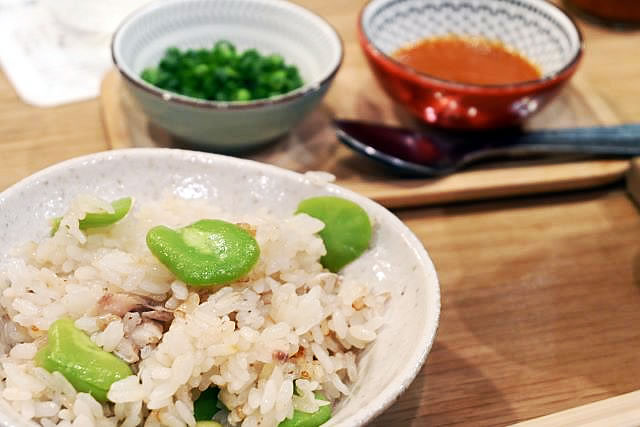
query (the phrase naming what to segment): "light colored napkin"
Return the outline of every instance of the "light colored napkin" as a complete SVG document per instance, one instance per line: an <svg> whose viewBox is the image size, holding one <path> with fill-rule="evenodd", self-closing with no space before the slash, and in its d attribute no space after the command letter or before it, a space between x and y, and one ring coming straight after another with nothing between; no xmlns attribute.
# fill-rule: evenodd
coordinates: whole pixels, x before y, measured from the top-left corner
<svg viewBox="0 0 640 427"><path fill-rule="evenodd" d="M127 0L127 9L113 7L119 14L105 15L103 11L97 8L93 12L86 6L97 0L47 0L35 1L13 0L0 0L0 64L21 98L27 103L41 107L48 107L96 97L99 93L101 81L105 73L111 67L110 46L111 34L117 24L126 14L142 4L141 0ZM88 23L98 31L89 31L81 26ZM110 0L100 0L101 4L110 3L115 6ZM60 20L64 15L66 23ZM78 26L72 26L74 19ZM68 10L60 9L64 5Z"/></svg>

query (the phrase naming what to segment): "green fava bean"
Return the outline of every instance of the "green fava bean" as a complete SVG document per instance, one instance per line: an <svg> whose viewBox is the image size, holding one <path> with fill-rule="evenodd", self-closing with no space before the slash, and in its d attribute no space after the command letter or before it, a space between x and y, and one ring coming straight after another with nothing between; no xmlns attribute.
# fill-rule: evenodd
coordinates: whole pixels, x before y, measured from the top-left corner
<svg viewBox="0 0 640 427"><path fill-rule="evenodd" d="M356 259L368 248L372 232L372 228L368 215L360 206L353 202L339 197L325 196L303 200L299 205L296 213L305 213L323 222L326 226L318 233L324 242L327 253L321 259L322 265L333 272L337 272L345 266Z"/></svg>
<svg viewBox="0 0 640 427"><path fill-rule="evenodd" d="M194 425L197 427L221 427L223 426L219 423L214 421L199 421Z"/></svg>
<svg viewBox="0 0 640 427"><path fill-rule="evenodd" d="M212 419L213 417L219 410L217 406L219 389L216 387L211 387L201 393L197 400L194 403L194 416L197 421L207 421Z"/></svg>
<svg viewBox="0 0 640 427"><path fill-rule="evenodd" d="M296 410L295 410L292 418L289 418L279 423L278 427L317 427L327 422L331 418L332 412L331 404L322 406L314 413L308 413ZM316 393L316 399L327 401L326 397L320 393Z"/></svg>
<svg viewBox="0 0 640 427"><path fill-rule="evenodd" d="M111 204L113 208L113 213L105 212L94 212L86 213L85 218L79 220L79 228L84 230L86 229L104 227L114 224L124 218L130 210L134 200L130 197L126 197L114 201ZM51 233L52 236L58 231L60 224L62 218L54 218Z"/></svg>
<svg viewBox="0 0 640 427"><path fill-rule="evenodd" d="M158 226L151 229L147 234L147 245L153 255L182 281L193 286L205 286L226 284L245 276L258 261L260 250L257 242L250 233L238 226L224 221L204 219L176 231L164 226Z"/></svg>
<svg viewBox="0 0 640 427"><path fill-rule="evenodd" d="M97 400L103 402L107 401L107 394L112 384L117 381L132 375L129 365L114 355L103 350L99 347L82 331L76 328L72 320L68 318L61 318L52 324L48 331L48 344L38 352L35 358L36 364L50 372L60 372L73 386L79 392L89 393Z"/></svg>

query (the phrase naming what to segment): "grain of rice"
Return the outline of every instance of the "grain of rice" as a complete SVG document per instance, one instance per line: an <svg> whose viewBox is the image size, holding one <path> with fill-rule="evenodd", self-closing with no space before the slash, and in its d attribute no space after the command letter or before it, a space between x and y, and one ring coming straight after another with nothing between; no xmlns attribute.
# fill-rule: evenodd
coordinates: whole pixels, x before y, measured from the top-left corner
<svg viewBox="0 0 640 427"><path fill-rule="evenodd" d="M290 379L285 379L281 384L280 388L277 394L275 406L276 414L276 418L280 420L287 418L293 415L293 406L291 402L294 390L293 383Z"/></svg>
<svg viewBox="0 0 640 427"><path fill-rule="evenodd" d="M37 351L37 346L33 343L21 343L23 344L18 344L13 347L9 353L9 357L15 359L21 359L28 360L32 359L35 355Z"/></svg>
<svg viewBox="0 0 640 427"><path fill-rule="evenodd" d="M149 406L150 408L155 409L166 405L159 406L162 402L169 401L169 399L178 389L179 385L169 380L169 381L161 383L161 384L153 389L149 396L149 400L155 404L150 403Z"/></svg>
<svg viewBox="0 0 640 427"><path fill-rule="evenodd" d="M170 378L172 373L172 369L164 367L161 366L156 368L151 371L151 377L155 380L166 380Z"/></svg>
<svg viewBox="0 0 640 427"><path fill-rule="evenodd" d="M98 278L98 273L94 267L88 266L79 266L74 272L74 278L80 281L86 281Z"/></svg>
<svg viewBox="0 0 640 427"><path fill-rule="evenodd" d="M80 397L85 393L79 393L73 405L73 411L76 417L83 416L92 423L94 417L89 406L85 400Z"/></svg>
<svg viewBox="0 0 640 427"><path fill-rule="evenodd" d="M315 342L321 344L325 343L324 342L324 335L319 325L315 325L311 330L312 336Z"/></svg>
<svg viewBox="0 0 640 427"><path fill-rule="evenodd" d="M178 415L181 420L189 426L194 426L196 422L195 418L193 414L193 410L188 407L184 402L178 400L175 404L175 408Z"/></svg>
<svg viewBox="0 0 640 427"><path fill-rule="evenodd" d="M24 400L19 403L19 410L20 414L23 418L27 420L31 420L35 415L35 405L33 401L34 400Z"/></svg>
<svg viewBox="0 0 640 427"><path fill-rule="evenodd" d="M334 365L328 353L317 343L311 343L311 349L323 368L327 373L333 372L334 368Z"/></svg>
<svg viewBox="0 0 640 427"><path fill-rule="evenodd" d="M83 414L79 414L74 420L72 424L73 427L94 427L94 424L91 418Z"/></svg>
<svg viewBox="0 0 640 427"><path fill-rule="evenodd" d="M65 420L71 420L75 417L74 416L73 412L68 409L63 409L59 411L58 416L60 419Z"/></svg>
<svg viewBox="0 0 640 427"><path fill-rule="evenodd" d="M159 420L162 424L163 425L170 427L183 427L184 423L174 415L170 414L166 412L161 412L159 416Z"/></svg>
<svg viewBox="0 0 640 427"><path fill-rule="evenodd" d="M150 399L146 406L147 406L148 409L152 410L156 410L167 407L171 404L171 398L169 397L162 399L160 399L152 400L150 395L149 399Z"/></svg>
<svg viewBox="0 0 640 427"><path fill-rule="evenodd" d="M111 386L107 396L109 400L115 403L123 403L140 401L144 399L146 395L142 386L139 382L137 377L132 375L116 382Z"/></svg>
<svg viewBox="0 0 640 427"><path fill-rule="evenodd" d="M376 333L360 325L354 325L349 328L349 335L354 338L360 341L364 342L368 342L373 341L376 337Z"/></svg>
<svg viewBox="0 0 640 427"><path fill-rule="evenodd" d="M179 300L185 300L188 296L189 292L186 285L183 282L179 281L174 281L171 285L171 289L175 298Z"/></svg>
<svg viewBox="0 0 640 427"><path fill-rule="evenodd" d="M75 397L76 393L75 389L73 387L65 377L60 373L60 372L56 371L51 374L51 378L54 382L54 388L59 392L64 395L71 396Z"/></svg>
<svg viewBox="0 0 640 427"><path fill-rule="evenodd" d="M126 405L125 410L126 416L122 423L120 427L134 427L140 424L142 420L142 401L139 401L127 404Z"/></svg>
<svg viewBox="0 0 640 427"><path fill-rule="evenodd" d="M177 384L183 384L187 382L191 375L194 366L194 362L193 358L191 354L187 353L188 354L183 354L177 357L174 361L171 368L172 370L172 380Z"/></svg>
<svg viewBox="0 0 640 427"><path fill-rule="evenodd" d="M170 310L174 310L180 305L182 301L173 296L170 298L165 302L164 307Z"/></svg>
<svg viewBox="0 0 640 427"><path fill-rule="evenodd" d="M120 341L124 336L123 324L121 320L117 320L109 323L105 330L103 332L96 334L94 340L96 344L102 347L104 351L111 352L116 348Z"/></svg>
<svg viewBox="0 0 640 427"><path fill-rule="evenodd" d="M260 406L260 413L264 415L272 410L275 405L277 394L278 389L280 385L282 373L279 367L276 367L273 371L271 377L267 381L264 387L261 401Z"/></svg>
<svg viewBox="0 0 640 427"><path fill-rule="evenodd" d="M51 417L57 415L60 409L60 405L53 401L49 401L45 402L35 402L35 410L34 417Z"/></svg>
<svg viewBox="0 0 640 427"><path fill-rule="evenodd" d="M27 391L12 387L6 387L2 392L3 398L10 401L23 401L32 399L32 394Z"/></svg>
<svg viewBox="0 0 640 427"><path fill-rule="evenodd" d="M12 305L13 309L25 315L34 316L38 315L39 310L37 306L25 299L21 298L18 298L13 301Z"/></svg>

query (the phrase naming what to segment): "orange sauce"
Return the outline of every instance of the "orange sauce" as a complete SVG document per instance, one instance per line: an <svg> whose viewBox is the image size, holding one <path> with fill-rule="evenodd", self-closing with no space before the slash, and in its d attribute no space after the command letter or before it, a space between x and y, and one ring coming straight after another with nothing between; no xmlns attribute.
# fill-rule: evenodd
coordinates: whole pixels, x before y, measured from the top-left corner
<svg viewBox="0 0 640 427"><path fill-rule="evenodd" d="M472 38L453 36L427 38L417 43L402 48L393 53L393 57L400 62L416 70L441 79L462 83L484 85L496 85L509 84L537 79L541 77L541 73L538 67L522 55L499 42L477 37Z"/></svg>

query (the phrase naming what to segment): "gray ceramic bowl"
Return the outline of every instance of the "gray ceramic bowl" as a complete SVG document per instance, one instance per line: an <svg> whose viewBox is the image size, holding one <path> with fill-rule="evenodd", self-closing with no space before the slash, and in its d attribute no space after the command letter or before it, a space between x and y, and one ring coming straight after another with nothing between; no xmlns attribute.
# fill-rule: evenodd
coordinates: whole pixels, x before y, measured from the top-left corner
<svg viewBox="0 0 640 427"><path fill-rule="evenodd" d="M358 379L351 387L352 393L340 400L332 418L325 426L357 427L365 424L390 405L409 385L420 370L434 340L440 312L440 295L436 271L420 240L391 212L367 198L335 185L320 183L310 177L261 163L207 153L165 149L129 149L95 154L70 160L48 168L20 182L0 194L0 266L8 256L10 248L25 241L42 239L49 232L48 218L61 214L76 195L92 193L108 199L131 195L140 204L159 198L167 191L180 197L207 200L236 214L265 207L271 215L289 216L303 198L324 195L333 195L353 200L365 209L375 225L371 248L341 272L346 276L357 277L368 283L375 283L389 288L392 294L385 316L385 323L374 343L359 358ZM0 427L27 427L34 424L25 423L8 405L0 392Z"/></svg>
<svg viewBox="0 0 640 427"><path fill-rule="evenodd" d="M342 62L343 52L341 40L333 28L320 17L297 5L281 0L158 0L136 11L126 19L115 33L112 44L113 61L123 77L127 88L151 121L176 136L216 151L231 151L245 149L274 139L286 133L320 102L330 85ZM140 79L140 73L144 68L157 65L168 47L175 46L181 49L211 47L220 39L229 40L240 50L255 48L263 54L280 53L286 62L297 66L305 83L303 87L283 95L265 100L246 102L224 102L206 101L180 95L157 88Z"/></svg>

